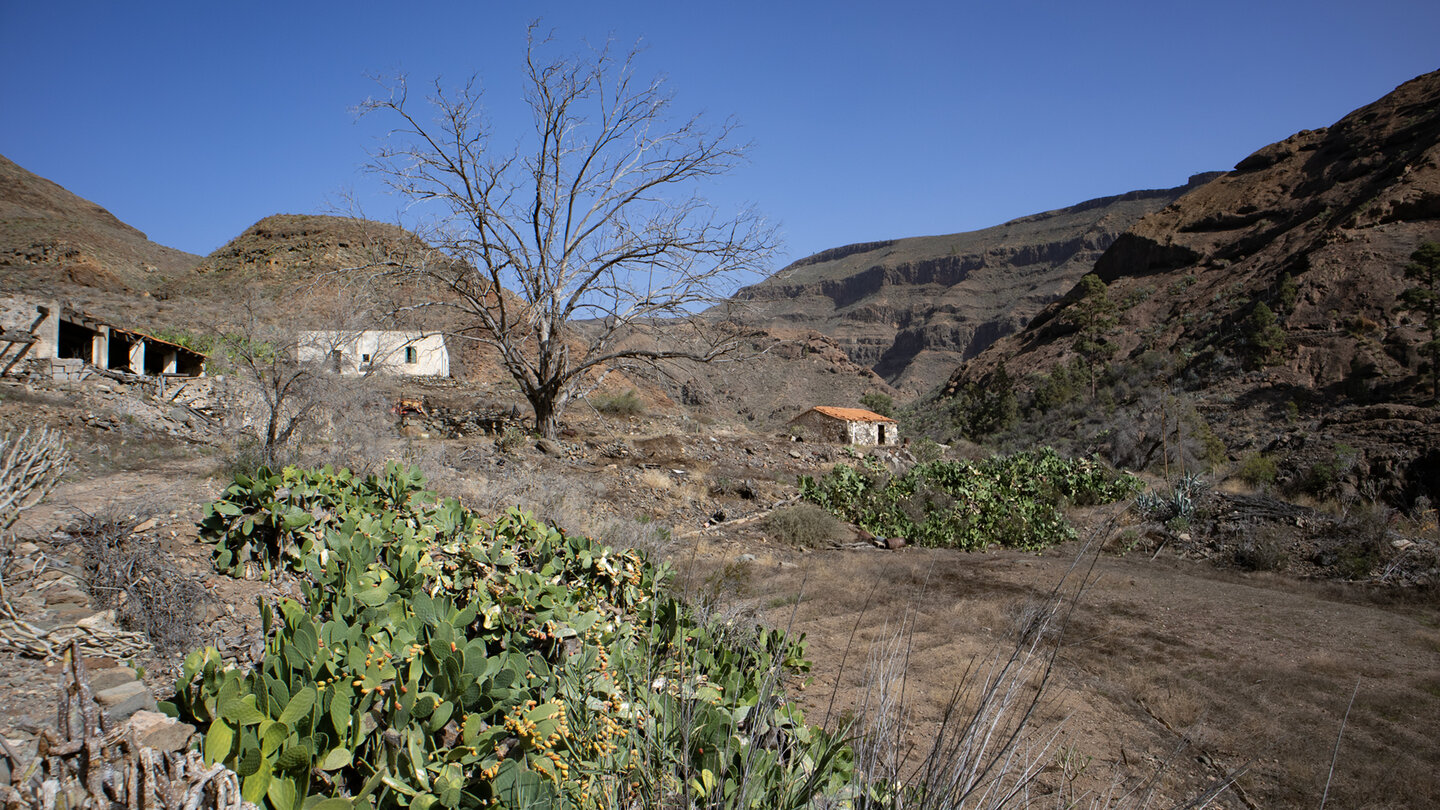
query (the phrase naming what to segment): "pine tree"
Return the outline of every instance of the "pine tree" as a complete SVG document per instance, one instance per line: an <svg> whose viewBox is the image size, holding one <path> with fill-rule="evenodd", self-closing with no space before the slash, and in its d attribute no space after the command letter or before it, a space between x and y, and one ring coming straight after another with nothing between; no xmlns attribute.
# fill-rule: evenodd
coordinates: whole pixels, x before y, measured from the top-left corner
<svg viewBox="0 0 1440 810"><path fill-rule="evenodd" d="M1096 378L1105 361L1115 352L1116 346L1107 340L1105 335L1117 322L1114 303L1108 298L1108 286L1096 274L1088 274L1082 278L1078 286L1082 296L1070 306L1066 318L1080 330L1073 347L1084 358L1091 380L1092 400L1095 396Z"/></svg>
<svg viewBox="0 0 1440 810"><path fill-rule="evenodd" d="M1419 316L1424 329L1429 333L1430 339L1419 347L1421 353L1429 356L1433 398L1440 402L1440 243L1428 241L1421 244L1410 256L1411 262L1405 267L1405 277L1420 283L1407 289L1400 293L1401 309Z"/></svg>
<svg viewBox="0 0 1440 810"><path fill-rule="evenodd" d="M1273 310L1263 302L1257 302L1246 323L1246 336L1253 351L1254 360L1261 365L1271 364L1279 351L1286 346L1286 335L1284 330L1278 323L1278 319Z"/></svg>

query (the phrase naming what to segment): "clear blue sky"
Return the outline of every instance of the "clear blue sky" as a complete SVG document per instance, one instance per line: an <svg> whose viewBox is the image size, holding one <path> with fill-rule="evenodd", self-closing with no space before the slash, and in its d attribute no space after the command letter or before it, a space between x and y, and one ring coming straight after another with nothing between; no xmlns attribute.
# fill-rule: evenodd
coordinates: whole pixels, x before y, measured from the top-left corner
<svg viewBox="0 0 1440 810"><path fill-rule="evenodd" d="M188 3L0 0L0 154L102 205L162 244L206 254L270 213L325 212L343 190L353 188L375 218L390 218L397 207L361 169L383 125L351 111L376 88L368 76L405 71L415 83L480 75L489 107L502 122L516 122L526 20L539 14L563 43L645 40L641 72L665 74L682 110L737 118L754 144L749 165L708 189L711 199L727 207L750 202L780 225L790 259L849 242L969 230L1110 193L1178 185L1194 172L1229 168L1252 151L1301 129L1322 127L1417 75L1440 68L1440 3L1423 0L1187 2L675 2L303 2Z"/></svg>

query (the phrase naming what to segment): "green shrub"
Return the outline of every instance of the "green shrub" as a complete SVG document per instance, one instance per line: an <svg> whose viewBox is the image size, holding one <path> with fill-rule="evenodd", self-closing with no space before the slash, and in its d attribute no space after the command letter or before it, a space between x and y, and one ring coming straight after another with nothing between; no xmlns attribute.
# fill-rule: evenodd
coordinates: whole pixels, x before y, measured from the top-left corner
<svg viewBox="0 0 1440 810"><path fill-rule="evenodd" d="M645 411L643 404L637 390L632 388L626 392L619 394L599 396L591 399L596 410L607 415L624 417L644 415Z"/></svg>
<svg viewBox="0 0 1440 810"><path fill-rule="evenodd" d="M856 468L839 464L824 478L800 477L801 497L878 536L900 536L917 545L980 549L992 544L1035 550L1074 538L1074 531L1061 512L1062 503L1090 504L1107 503L1131 495L1139 486L1139 480L1091 460L1062 458L1050 448L973 462L937 461L917 466L897 477L875 462Z"/></svg>
<svg viewBox="0 0 1440 810"><path fill-rule="evenodd" d="M793 545L811 547L835 537L843 527L842 522L824 509L809 503L799 503L773 512L763 520L763 529L774 538Z"/></svg>
<svg viewBox="0 0 1440 810"><path fill-rule="evenodd" d="M343 470L263 472L232 484L202 522L202 536L215 543L222 570L234 570L238 548L294 570L304 597L261 606L264 654L254 668L238 669L213 648L189 655L166 710L197 726L206 763L222 763L240 774L242 798L276 810L352 807L593 807L734 804L738 795L766 796L769 806L803 808L819 793L836 790L851 776L847 750L841 739L808 725L778 687L783 673L807 670L803 642L778 631L744 631L704 622L664 589L669 573L635 551L618 552L541 524L516 509L488 523L453 501L425 491L419 473L390 464L383 475L360 479Z"/></svg>
<svg viewBox="0 0 1440 810"><path fill-rule="evenodd" d="M860 396L860 405L882 416L891 417L894 412L894 403L893 398L883 392L873 391Z"/></svg>
<svg viewBox="0 0 1440 810"><path fill-rule="evenodd" d="M1298 487L1302 491L1321 496L1335 495L1339 490L1340 484L1353 470L1358 460L1358 455L1355 449L1349 445L1342 443L1334 447L1330 456L1317 461L1308 467L1298 482Z"/></svg>
<svg viewBox="0 0 1440 810"><path fill-rule="evenodd" d="M1234 561L1237 566L1251 571L1282 571L1288 563L1288 557L1278 539L1273 532L1264 532L1258 535L1247 538L1234 550Z"/></svg>
<svg viewBox="0 0 1440 810"><path fill-rule="evenodd" d="M943 456L945 448L933 440L927 437L922 437L911 445L910 449L916 460L922 464L929 463L940 460Z"/></svg>
<svg viewBox="0 0 1440 810"><path fill-rule="evenodd" d="M1261 487L1273 485L1278 475L1278 467L1274 457L1261 453L1253 453L1246 456L1237 468L1234 474L1241 480L1253 486Z"/></svg>
<svg viewBox="0 0 1440 810"><path fill-rule="evenodd" d="M495 446L498 451L505 454L512 454L525 443L528 437L524 431L513 425L507 425L495 439Z"/></svg>
<svg viewBox="0 0 1440 810"><path fill-rule="evenodd" d="M1245 319L1243 327L1252 362L1261 365L1269 365L1280 361L1280 353L1287 343L1286 334L1273 310L1262 301L1255 303L1249 316Z"/></svg>

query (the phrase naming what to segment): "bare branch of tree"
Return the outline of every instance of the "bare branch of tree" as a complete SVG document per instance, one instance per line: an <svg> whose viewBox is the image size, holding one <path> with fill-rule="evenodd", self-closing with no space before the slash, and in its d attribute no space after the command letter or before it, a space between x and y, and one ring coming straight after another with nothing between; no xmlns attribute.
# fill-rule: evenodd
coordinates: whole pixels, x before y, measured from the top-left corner
<svg viewBox="0 0 1440 810"><path fill-rule="evenodd" d="M23 513L36 506L47 496L67 470L72 459L60 431L42 427L39 431L25 430L17 435L7 433L0 437L0 615L10 615L3 582L15 555L13 528Z"/></svg>
<svg viewBox="0 0 1440 810"><path fill-rule="evenodd" d="M616 55L610 45L574 56L547 57L552 46L531 28L525 65L526 101L535 129L520 148L496 151L475 80L450 94L437 82L424 108L413 103L404 76L385 85L387 92L360 105L363 113L381 113L397 125L372 157L371 169L409 203L408 210L431 218L416 230L438 252L407 258L401 270L441 281L447 298L430 303L462 313L468 326L452 329L456 335L491 347L531 404L539 431L553 437L566 406L595 376L618 361L711 360L734 351L740 342L732 329L704 342L655 342L654 335L678 321L694 332L704 325L690 317L702 307L723 300L739 276L766 266L777 248L775 230L753 210L724 216L697 193L697 185L731 171L743 161L748 145L738 141L733 120L710 128L698 118L677 118L663 81L636 79L634 50Z"/></svg>

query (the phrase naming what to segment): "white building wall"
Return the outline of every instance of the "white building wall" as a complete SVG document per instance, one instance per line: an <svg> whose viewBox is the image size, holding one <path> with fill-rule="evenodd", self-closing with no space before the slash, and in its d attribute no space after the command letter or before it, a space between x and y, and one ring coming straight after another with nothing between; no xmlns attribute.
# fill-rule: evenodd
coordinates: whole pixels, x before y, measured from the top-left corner
<svg viewBox="0 0 1440 810"><path fill-rule="evenodd" d="M330 358L338 358L338 371L343 374L356 374L373 372L425 376L449 376L448 354L442 335L414 332L368 330L360 332L312 331L301 333L298 355L301 361L336 362Z"/></svg>
<svg viewBox="0 0 1440 810"><path fill-rule="evenodd" d="M58 301L9 297L0 297L0 328L8 331L27 332L34 326L34 334L38 340L25 355L29 359L50 359L56 356L58 349L58 332L61 309ZM39 310L42 306L50 313L42 318Z"/></svg>

